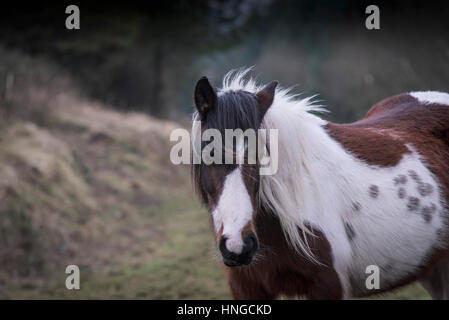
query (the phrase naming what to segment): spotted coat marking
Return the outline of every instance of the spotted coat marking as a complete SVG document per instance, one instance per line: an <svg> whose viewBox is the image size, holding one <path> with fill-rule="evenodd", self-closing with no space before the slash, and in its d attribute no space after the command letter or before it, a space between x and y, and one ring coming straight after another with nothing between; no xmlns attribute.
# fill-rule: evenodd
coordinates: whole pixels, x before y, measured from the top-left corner
<svg viewBox="0 0 449 320"><path fill-rule="evenodd" d="M424 208L423 206L421 213L426 223L430 223L432 219L432 208L430 207L425 206Z"/></svg>
<svg viewBox="0 0 449 320"><path fill-rule="evenodd" d="M413 211L419 210L418 209L420 205L420 199L416 197L410 196L412 197L408 197L408 201L407 206L408 210Z"/></svg>
<svg viewBox="0 0 449 320"><path fill-rule="evenodd" d="M433 190L433 186L431 184L427 183L419 183L417 189L421 196L426 196L432 194Z"/></svg>
<svg viewBox="0 0 449 320"><path fill-rule="evenodd" d="M404 199L407 195L405 188L402 187L398 189L398 196L400 199Z"/></svg>
<svg viewBox="0 0 449 320"><path fill-rule="evenodd" d="M356 236L354 235L356 235L354 230L352 226L349 222L346 222L345 225L345 231L347 236L350 241Z"/></svg>
<svg viewBox="0 0 449 320"><path fill-rule="evenodd" d="M370 185L369 189L369 193L372 198L376 199L379 195L379 187L376 185Z"/></svg>
<svg viewBox="0 0 449 320"><path fill-rule="evenodd" d="M353 202L353 210L357 212L361 210L361 206L360 202L356 201L357 202Z"/></svg>
<svg viewBox="0 0 449 320"><path fill-rule="evenodd" d="M407 182L407 176L402 174L398 175L398 176L394 178L394 184L397 185L402 184L406 184Z"/></svg>

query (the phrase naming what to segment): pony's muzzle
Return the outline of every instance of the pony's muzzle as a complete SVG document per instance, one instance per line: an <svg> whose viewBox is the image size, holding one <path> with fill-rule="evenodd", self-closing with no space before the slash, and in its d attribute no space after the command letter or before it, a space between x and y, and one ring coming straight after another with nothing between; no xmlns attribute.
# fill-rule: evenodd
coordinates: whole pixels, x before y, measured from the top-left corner
<svg viewBox="0 0 449 320"><path fill-rule="evenodd" d="M229 267L232 267L244 265L249 265L258 249L259 245L256 235L251 231L245 238L243 242L243 247L240 253L236 253L229 251L226 245L227 238L224 234L220 239L219 244L220 253L221 252L224 264Z"/></svg>

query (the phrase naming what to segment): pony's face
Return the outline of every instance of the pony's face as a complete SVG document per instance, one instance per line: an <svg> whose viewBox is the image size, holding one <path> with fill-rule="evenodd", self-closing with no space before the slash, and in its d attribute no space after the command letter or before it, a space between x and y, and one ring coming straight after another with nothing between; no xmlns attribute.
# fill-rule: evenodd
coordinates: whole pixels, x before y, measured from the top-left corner
<svg viewBox="0 0 449 320"><path fill-rule="evenodd" d="M237 161L236 157L237 151L232 149L234 160L232 164L225 164L224 150L221 163L212 163L207 165L203 162L193 165L193 179L197 190L210 212L216 234L217 245L222 256L224 264L231 267L250 264L259 247L259 242L253 221L258 210L259 200L258 196L260 181L258 160L255 164L248 164L244 160ZM256 130L260 127L264 114L272 103L277 82L273 82L257 93L251 93L243 91L235 91L223 92L218 95L205 76L197 82L194 99L198 113L197 119L201 122L201 133L208 129L217 129L225 142L225 129L240 129L244 132L248 129Z"/></svg>
<svg viewBox="0 0 449 320"><path fill-rule="evenodd" d="M257 211L258 173L258 169L253 166L246 165L238 166L208 165L201 168L202 172L201 183L211 215L216 233L217 244L222 256L224 263L228 266L248 265L251 262L258 248L258 240L253 223L253 219Z"/></svg>

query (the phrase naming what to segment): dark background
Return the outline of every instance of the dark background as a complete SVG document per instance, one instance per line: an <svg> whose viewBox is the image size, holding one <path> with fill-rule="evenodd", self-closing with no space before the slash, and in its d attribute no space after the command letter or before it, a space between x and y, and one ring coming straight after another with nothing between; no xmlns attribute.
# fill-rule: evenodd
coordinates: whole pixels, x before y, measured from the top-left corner
<svg viewBox="0 0 449 320"><path fill-rule="evenodd" d="M11 4L1 10L0 29L0 45L6 49L15 49L28 55L41 58L72 78L75 85L87 95L120 109L144 111L156 116L174 119L191 111L191 92L195 82L201 75L208 75L218 86L224 73L231 69L252 66L263 81L278 79L283 86L298 85L297 91L309 94L319 94L332 111L330 118L341 121L353 120L363 114L370 105L385 97L405 91L418 90L448 90L449 24L449 3L440 1L380 1L381 30L369 30L365 29L365 8L372 2L364 1L287 0L281 1L260 0L232 1L183 1L175 0L150 3L132 1L91 3L86 1L78 2L81 13L81 30L71 31L65 29L65 8L68 3ZM26 70L19 70L16 77L20 81L28 76ZM0 80L9 70L1 69Z"/></svg>

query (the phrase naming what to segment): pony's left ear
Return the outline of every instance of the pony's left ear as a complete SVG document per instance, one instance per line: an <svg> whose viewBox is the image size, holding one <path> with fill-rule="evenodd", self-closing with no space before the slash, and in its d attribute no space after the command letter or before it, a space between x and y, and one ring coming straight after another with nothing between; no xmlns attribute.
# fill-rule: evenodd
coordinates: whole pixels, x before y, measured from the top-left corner
<svg viewBox="0 0 449 320"><path fill-rule="evenodd" d="M215 89L211 85L207 77L203 76L197 83L195 88L194 95L194 99L195 105L199 113L203 114L214 107L217 97Z"/></svg>
<svg viewBox="0 0 449 320"><path fill-rule="evenodd" d="M256 97L259 103L262 110L262 114L264 115L273 102L275 93L275 90L279 82L275 80L266 85L263 89L256 93Z"/></svg>

